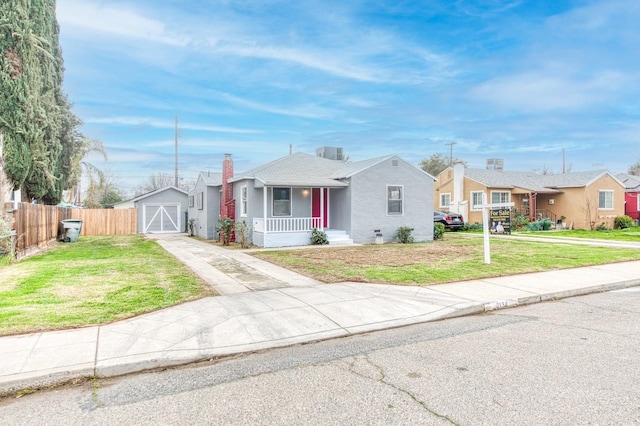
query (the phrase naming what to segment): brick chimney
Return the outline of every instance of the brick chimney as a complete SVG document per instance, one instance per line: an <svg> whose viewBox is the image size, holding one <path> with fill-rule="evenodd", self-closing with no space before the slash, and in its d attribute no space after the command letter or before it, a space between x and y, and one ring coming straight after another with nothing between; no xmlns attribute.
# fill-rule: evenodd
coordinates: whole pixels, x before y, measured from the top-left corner
<svg viewBox="0 0 640 426"><path fill-rule="evenodd" d="M222 189L221 212L221 217L223 218L228 217L235 220L235 203L233 197L233 185L227 181L234 176L232 154L225 154L222 167Z"/></svg>
<svg viewBox="0 0 640 426"><path fill-rule="evenodd" d="M233 166L233 162L231 154L225 154L222 167L222 193L221 208L220 212L221 218L229 218L235 221L235 201L233 198L233 185L227 181L234 176ZM235 232L231 232L230 241L235 241Z"/></svg>

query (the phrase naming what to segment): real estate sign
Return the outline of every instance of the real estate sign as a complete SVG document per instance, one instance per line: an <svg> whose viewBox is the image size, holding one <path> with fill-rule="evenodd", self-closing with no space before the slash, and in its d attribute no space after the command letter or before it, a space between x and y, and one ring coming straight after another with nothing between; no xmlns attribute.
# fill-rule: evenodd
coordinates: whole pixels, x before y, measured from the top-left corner
<svg viewBox="0 0 640 426"><path fill-rule="evenodd" d="M498 208L493 208L489 210L490 215L489 219L490 223L490 232L494 234L510 234L511 228L511 209L508 207L502 207Z"/></svg>

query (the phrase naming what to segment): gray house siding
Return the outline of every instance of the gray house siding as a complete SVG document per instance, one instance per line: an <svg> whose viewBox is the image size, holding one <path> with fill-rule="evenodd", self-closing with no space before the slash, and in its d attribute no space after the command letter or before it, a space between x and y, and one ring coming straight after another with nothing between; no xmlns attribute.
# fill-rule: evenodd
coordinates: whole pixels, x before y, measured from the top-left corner
<svg viewBox="0 0 640 426"><path fill-rule="evenodd" d="M352 220L350 229L351 237L356 243L375 243L376 230L380 230L383 235L385 241L392 241L399 227L406 226L414 229L413 234L415 241L428 241L433 239L433 217L432 213L433 199L433 179L429 176L416 168L397 158L392 158L352 176L351 181L352 201L351 216ZM403 213L398 215L391 215L387 213L387 189L389 185L403 186Z"/></svg>
<svg viewBox="0 0 640 426"><path fill-rule="evenodd" d="M351 201L351 190L350 186L345 188L337 189L330 189L328 197L329 199L329 222L328 224L331 229L343 230L350 234L351 230L351 212L352 208Z"/></svg>
<svg viewBox="0 0 640 426"><path fill-rule="evenodd" d="M195 225L194 232L196 236L207 239L214 239L216 234L215 229L219 216L220 205L219 186L208 186L201 175L197 181L195 187L188 193L189 197L193 197L193 205L188 208L188 219L195 219ZM198 194L202 194L202 203L200 206L198 200L199 196Z"/></svg>

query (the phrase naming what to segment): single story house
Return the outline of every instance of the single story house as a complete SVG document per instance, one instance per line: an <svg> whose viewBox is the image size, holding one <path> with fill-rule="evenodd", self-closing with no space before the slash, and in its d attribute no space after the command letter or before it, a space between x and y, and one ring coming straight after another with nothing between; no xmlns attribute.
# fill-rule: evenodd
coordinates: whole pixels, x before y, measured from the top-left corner
<svg viewBox="0 0 640 426"><path fill-rule="evenodd" d="M627 174L619 174L615 176L625 185L625 214L635 220L640 219L640 197L638 196L640 193L640 176L638 176Z"/></svg>
<svg viewBox="0 0 640 426"><path fill-rule="evenodd" d="M488 203L514 202L514 207L521 213L528 215L531 221L548 218L554 223L562 222L575 228L590 229L604 222L608 227L613 227L615 217L624 214L625 188L618 178L605 170L582 172L574 172L551 175L541 175L534 172L525 172L485 169L465 168L463 164L457 164L446 169L437 176L434 188L436 195L434 209L461 213L469 223L482 223L482 209L476 206L482 204L484 196Z"/></svg>
<svg viewBox="0 0 640 426"><path fill-rule="evenodd" d="M175 233L186 232L186 218L188 202L187 193L179 188L171 186L156 190L122 202L113 205L114 209L133 208L137 209L137 213L138 233Z"/></svg>
<svg viewBox="0 0 640 426"><path fill-rule="evenodd" d="M194 186L188 193L188 221L193 221L193 234L206 239L214 239L216 236L216 229L217 221L220 216L220 193L222 185L222 173L216 172L201 172L198 177Z"/></svg>
<svg viewBox="0 0 640 426"><path fill-rule="evenodd" d="M237 222L244 221L249 225L253 244L263 247L297 246L310 244L311 230L315 228L326 231L330 244L349 243L372 243L381 237L388 242L394 237L399 227L411 227L416 241L433 240L433 177L395 155L391 155L358 162L345 162L335 155L339 148L325 147L318 150L316 155L294 153L242 173L234 173L231 154L226 154L223 162L221 179L201 175L196 185L188 194L193 203L189 208L189 217L196 219L196 235L211 239L220 218L229 217Z"/></svg>

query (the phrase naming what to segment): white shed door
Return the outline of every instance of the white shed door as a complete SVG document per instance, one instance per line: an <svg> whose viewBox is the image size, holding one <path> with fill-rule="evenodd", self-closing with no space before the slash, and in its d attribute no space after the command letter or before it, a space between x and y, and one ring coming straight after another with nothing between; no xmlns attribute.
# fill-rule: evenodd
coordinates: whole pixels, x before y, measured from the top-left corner
<svg viewBox="0 0 640 426"><path fill-rule="evenodd" d="M180 204L143 204L143 219L144 233L175 233L180 232Z"/></svg>

